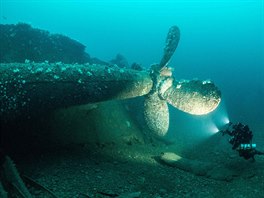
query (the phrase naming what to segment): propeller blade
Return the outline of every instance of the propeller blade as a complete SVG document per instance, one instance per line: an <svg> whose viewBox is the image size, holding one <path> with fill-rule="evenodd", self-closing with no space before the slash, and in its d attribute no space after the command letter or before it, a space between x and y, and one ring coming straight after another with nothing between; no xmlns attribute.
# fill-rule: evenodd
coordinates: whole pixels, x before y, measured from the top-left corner
<svg viewBox="0 0 264 198"><path fill-rule="evenodd" d="M169 114L167 102L165 100L161 100L159 96L158 97L158 92L155 92L146 96L145 95L144 108L144 115L146 123L151 132L155 135L159 137L161 137L165 136L168 130L169 126Z"/></svg>
<svg viewBox="0 0 264 198"><path fill-rule="evenodd" d="M167 77L172 75L170 68L165 69L168 63L175 51L177 47L180 37L180 29L176 26L172 26L169 30L166 40L163 57L162 58L160 64L152 66L151 76L154 83L152 90L145 98L144 107L144 116L148 127L155 135L160 137L165 136L168 131L169 125L169 115L168 106L166 100L162 100L159 96L158 88L160 83Z"/></svg>
<svg viewBox="0 0 264 198"><path fill-rule="evenodd" d="M159 70L160 70L168 64L168 63L175 51L179 42L180 36L180 31L178 27L176 26L172 26L169 30L169 32L168 32L165 44L164 52L163 56L159 65Z"/></svg>
<svg viewBox="0 0 264 198"><path fill-rule="evenodd" d="M174 82L173 85L160 95L164 99L170 104L180 110L190 114L197 115L203 115L211 112L216 109L219 104L221 100L221 93L219 89L213 83L209 81L192 80L190 81L178 82Z"/></svg>

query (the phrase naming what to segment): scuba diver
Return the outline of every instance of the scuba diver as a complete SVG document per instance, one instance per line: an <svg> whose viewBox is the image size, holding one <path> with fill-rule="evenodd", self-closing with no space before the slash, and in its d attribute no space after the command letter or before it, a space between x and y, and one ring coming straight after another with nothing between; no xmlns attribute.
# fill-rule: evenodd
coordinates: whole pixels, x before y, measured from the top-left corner
<svg viewBox="0 0 264 198"><path fill-rule="evenodd" d="M239 156L244 157L245 160L252 159L254 162L255 160L254 155L264 155L264 152L259 152L261 151L256 150L256 144L252 143L253 134L251 130L249 129L248 125L245 125L241 123L233 124L231 121L228 125L227 129L219 131L223 134L221 135L225 135L226 134L230 136L229 143L232 145L232 149L237 151L239 152Z"/></svg>

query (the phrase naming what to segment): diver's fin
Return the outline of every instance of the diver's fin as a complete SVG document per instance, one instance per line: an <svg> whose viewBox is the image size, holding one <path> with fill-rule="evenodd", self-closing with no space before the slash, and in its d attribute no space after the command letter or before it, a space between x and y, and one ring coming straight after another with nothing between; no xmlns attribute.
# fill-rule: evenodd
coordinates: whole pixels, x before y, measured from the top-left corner
<svg viewBox="0 0 264 198"><path fill-rule="evenodd" d="M145 96L144 107L144 115L146 123L150 131L155 135L159 137L161 137L165 136L168 130L169 126L169 113L167 103L166 101L159 98L158 93L159 92L154 92Z"/></svg>

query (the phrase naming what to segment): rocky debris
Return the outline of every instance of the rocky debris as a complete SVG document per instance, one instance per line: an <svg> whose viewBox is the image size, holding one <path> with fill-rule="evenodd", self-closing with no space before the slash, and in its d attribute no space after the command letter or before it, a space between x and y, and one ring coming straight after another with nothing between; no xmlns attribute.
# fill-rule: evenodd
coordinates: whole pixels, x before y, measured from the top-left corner
<svg viewBox="0 0 264 198"><path fill-rule="evenodd" d="M138 70L138 71L142 71L143 69L143 67L139 64L134 62L134 63L131 64L131 69Z"/></svg>
<svg viewBox="0 0 264 198"><path fill-rule="evenodd" d="M99 59L95 57L91 57L89 60L89 64L96 64L105 65L109 66L110 64L107 62Z"/></svg>
<svg viewBox="0 0 264 198"><path fill-rule="evenodd" d="M121 68L127 68L129 66L128 62L124 56L120 54L117 54L115 58L111 60L110 59L110 64L112 64L116 65Z"/></svg>
<svg viewBox="0 0 264 198"><path fill-rule="evenodd" d="M5 53L0 53L0 62L5 63L15 62L24 63L26 59L36 62L44 62L42 61L56 62L60 61L64 63L84 63L89 62L90 58L89 54L85 53L85 46L79 42L68 37L60 34L52 34L47 31L31 27L29 24L21 23L15 24L0 24L0 30L1 28L0 37L0 51Z"/></svg>

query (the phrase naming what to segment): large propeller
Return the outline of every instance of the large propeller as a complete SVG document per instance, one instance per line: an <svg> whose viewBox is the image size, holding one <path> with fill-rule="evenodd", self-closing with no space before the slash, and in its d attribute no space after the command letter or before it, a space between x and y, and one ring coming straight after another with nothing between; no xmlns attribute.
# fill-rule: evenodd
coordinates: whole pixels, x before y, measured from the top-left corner
<svg viewBox="0 0 264 198"><path fill-rule="evenodd" d="M182 111L190 114L201 115L206 114L214 110L220 104L221 96L219 89L212 82L196 80L178 82L172 77L172 69L167 66L177 47L180 37L180 32L178 26L174 26L169 29L165 44L164 53L160 63L151 67L150 74L144 71L142 72L111 66L82 64L83 65L70 65L59 63L47 64L49 63L30 63L20 64L16 63L4 64L0 64L0 72L2 79L0 83L0 90L2 97L0 95L0 119L6 120L14 118L20 115L24 117L43 111L45 112L56 108L97 102L116 99L125 99L145 95L144 108L145 119L148 127L154 134L160 137L166 135L169 127L169 116L168 103Z"/></svg>
<svg viewBox="0 0 264 198"><path fill-rule="evenodd" d="M172 75L171 68L167 67L169 61L177 48L180 37L180 32L178 26L172 26L169 30L166 40L165 44L164 53L162 58L159 64L152 66L150 74L153 81L153 86L151 91L145 96L144 107L144 115L146 123L149 129L157 136L162 137L166 135L168 131L169 125L169 112L167 103L168 103L182 111L190 114L197 115L203 115L208 113L216 109L219 104L221 100L221 94L217 87L210 81L193 80L189 81L183 81L181 82L175 81Z"/></svg>

